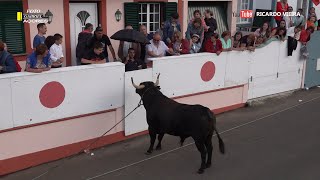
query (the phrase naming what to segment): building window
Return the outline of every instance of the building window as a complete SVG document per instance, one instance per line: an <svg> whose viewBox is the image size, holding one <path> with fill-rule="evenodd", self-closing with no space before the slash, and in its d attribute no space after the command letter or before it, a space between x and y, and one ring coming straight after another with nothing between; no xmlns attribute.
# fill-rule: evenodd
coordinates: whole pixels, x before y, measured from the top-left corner
<svg viewBox="0 0 320 180"><path fill-rule="evenodd" d="M12 54L22 54L26 52L25 39L24 29L24 25L22 21L17 21L17 12L23 12L23 8L22 3L21 1L6 1L4 2L0 2L0 39L3 41L7 43L8 49Z"/></svg>
<svg viewBox="0 0 320 180"><path fill-rule="evenodd" d="M134 29L139 30L139 25L145 25L147 28L148 33L156 32L156 31L160 26L160 22L166 21L166 20L170 19L170 17L171 13L176 12L177 12L177 3L175 2L169 2L151 3L129 2L125 2L124 5L124 15L125 25L131 25Z"/></svg>
<svg viewBox="0 0 320 180"><path fill-rule="evenodd" d="M252 0L238 0L238 10L240 14L240 10L252 10L252 6L253 2ZM237 23L250 23L251 21L251 19L249 18L242 18L238 17L237 19Z"/></svg>
<svg viewBox="0 0 320 180"><path fill-rule="evenodd" d="M144 25L147 27L147 31L148 33L152 33L156 32L157 28L158 30L160 26L160 16L161 18L160 9L160 3L142 3L140 4L139 15L140 18L139 25Z"/></svg>

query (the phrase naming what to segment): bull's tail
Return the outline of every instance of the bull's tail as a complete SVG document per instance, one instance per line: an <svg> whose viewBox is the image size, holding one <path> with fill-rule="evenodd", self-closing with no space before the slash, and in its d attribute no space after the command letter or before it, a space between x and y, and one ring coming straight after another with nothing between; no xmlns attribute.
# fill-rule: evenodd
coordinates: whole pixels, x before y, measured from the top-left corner
<svg viewBox="0 0 320 180"><path fill-rule="evenodd" d="M219 133L216 128L216 118L215 116L210 109L207 108L207 112L209 116L209 119L212 120L212 125L213 129L216 133L219 141L219 148L221 153L224 154L225 152L225 146L223 141L219 134Z"/></svg>
<svg viewBox="0 0 320 180"><path fill-rule="evenodd" d="M219 134L219 133L216 128L214 124L214 129L217 135L219 142L219 148L221 153L224 154L225 152L225 146L223 141Z"/></svg>

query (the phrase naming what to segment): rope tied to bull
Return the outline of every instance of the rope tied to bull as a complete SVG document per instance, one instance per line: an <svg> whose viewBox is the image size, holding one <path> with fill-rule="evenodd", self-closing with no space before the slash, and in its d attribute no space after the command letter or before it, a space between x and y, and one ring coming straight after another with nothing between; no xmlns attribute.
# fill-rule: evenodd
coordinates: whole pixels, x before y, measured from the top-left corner
<svg viewBox="0 0 320 180"><path fill-rule="evenodd" d="M92 143L90 143L87 147L82 149L77 153L69 157L64 159L61 163L48 169L47 171L36 177L31 180L34 180L39 179L41 177L47 174L51 171L61 166L67 160L69 160L85 151L86 154L89 154L90 152L90 147L91 147L96 143L104 136L108 133L118 125L136 110L142 105L143 105L143 101L142 100L143 96L142 96L137 106L129 113L124 117L117 123L104 133L100 136L96 138L95 139Z"/></svg>
<svg viewBox="0 0 320 180"><path fill-rule="evenodd" d="M47 174L51 171L61 166L67 160L69 160L83 152L84 152L87 154L91 153L90 152L90 147L91 147L96 143L104 136L108 133L118 125L130 115L137 109L142 105L143 105L143 98L146 93L153 88L148 88L141 96L140 100L137 106L129 113L113 126L108 130L100 136L96 138L95 139L92 143L90 143L87 147L82 149L77 153L69 157L64 159L61 163L48 169L47 171L36 177L31 180L35 180L38 179L41 177ZM159 84L159 74L157 78L157 80L156 84ZM135 88L135 86L133 82L133 78L131 78L131 80Z"/></svg>

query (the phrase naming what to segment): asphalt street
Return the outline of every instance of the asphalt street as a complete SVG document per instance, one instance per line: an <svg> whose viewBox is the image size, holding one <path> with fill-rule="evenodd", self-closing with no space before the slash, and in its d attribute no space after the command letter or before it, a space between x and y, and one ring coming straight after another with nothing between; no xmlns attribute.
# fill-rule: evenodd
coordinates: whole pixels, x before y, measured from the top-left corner
<svg viewBox="0 0 320 180"><path fill-rule="evenodd" d="M33 179L54 166L59 166L40 178L42 180L69 180L86 179L109 180L189 180L197 179L212 180L320 180L320 87L307 91L298 91L291 94L275 97L255 102L251 106L226 113L217 116L217 126L226 145L227 154L223 155L219 153L217 137L213 137L214 146L213 159L213 166L200 175L196 173L200 165L200 155L195 146L192 139L187 140L184 147L179 148L179 138L167 135L163 138L162 151L155 151L150 157L144 154L149 145L149 137L146 135L104 147L93 151L94 155L82 154L71 159L58 161L31 168L1 178L5 180L20 180Z"/></svg>

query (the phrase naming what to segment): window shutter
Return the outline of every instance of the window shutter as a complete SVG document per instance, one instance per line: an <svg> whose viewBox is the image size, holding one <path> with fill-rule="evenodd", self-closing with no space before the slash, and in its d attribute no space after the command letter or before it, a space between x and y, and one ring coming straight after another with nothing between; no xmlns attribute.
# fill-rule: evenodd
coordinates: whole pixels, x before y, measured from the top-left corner
<svg viewBox="0 0 320 180"><path fill-rule="evenodd" d="M129 24L132 25L133 29L138 30L139 28L139 10L140 6L139 3L124 3L124 10L125 22L125 26Z"/></svg>
<svg viewBox="0 0 320 180"><path fill-rule="evenodd" d="M17 12L23 12L23 9L22 2L16 1L6 1L4 2L0 2L0 39L7 43L8 48L12 54L21 54L26 52L25 42L24 25L22 21L17 21Z"/></svg>
<svg viewBox="0 0 320 180"><path fill-rule="evenodd" d="M169 3L165 3L164 6L164 13L165 11L164 16L165 21L170 19L171 18L171 14L175 12L178 12L177 7L177 3L175 2L167 2ZM181 16L180 13L179 16Z"/></svg>

